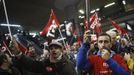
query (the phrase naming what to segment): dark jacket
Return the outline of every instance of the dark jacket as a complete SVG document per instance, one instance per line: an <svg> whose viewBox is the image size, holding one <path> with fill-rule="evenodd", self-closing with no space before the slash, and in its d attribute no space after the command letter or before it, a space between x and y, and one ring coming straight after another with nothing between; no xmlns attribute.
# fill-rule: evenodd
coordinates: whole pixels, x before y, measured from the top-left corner
<svg viewBox="0 0 134 75"><path fill-rule="evenodd" d="M11 67L9 72L9 70L4 70L0 68L0 75L21 75L18 69L14 68L16 67Z"/></svg>
<svg viewBox="0 0 134 75"><path fill-rule="evenodd" d="M49 60L49 59L42 61L36 61L31 59L24 55L23 55L18 59L17 60L15 63L17 63L19 66L20 67L27 70L32 72L41 73L43 75L77 75L74 67L71 63L70 60L68 60L64 55L63 57L59 62L55 63L51 63Z"/></svg>

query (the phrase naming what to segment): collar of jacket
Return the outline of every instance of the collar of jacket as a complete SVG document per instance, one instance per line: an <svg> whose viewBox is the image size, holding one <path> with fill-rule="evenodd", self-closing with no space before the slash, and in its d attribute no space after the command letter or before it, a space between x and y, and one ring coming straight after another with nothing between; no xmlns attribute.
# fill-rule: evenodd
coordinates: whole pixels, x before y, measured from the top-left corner
<svg viewBox="0 0 134 75"><path fill-rule="evenodd" d="M110 57L112 57L115 53L115 52L111 50L111 54ZM97 55L101 56L101 52L100 49L97 53Z"/></svg>

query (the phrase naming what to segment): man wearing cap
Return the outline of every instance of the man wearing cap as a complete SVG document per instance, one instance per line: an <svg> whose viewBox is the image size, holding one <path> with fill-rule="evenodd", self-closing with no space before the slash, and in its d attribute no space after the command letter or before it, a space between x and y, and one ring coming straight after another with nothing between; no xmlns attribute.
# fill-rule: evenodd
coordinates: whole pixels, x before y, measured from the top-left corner
<svg viewBox="0 0 134 75"><path fill-rule="evenodd" d="M15 63L18 63L16 64L20 66L18 67L24 68L24 69L32 72L41 73L43 75L77 75L75 69L70 60L66 58L67 57L63 55L63 47L61 43L54 41L53 41L49 44L48 48L49 46L49 54L50 54L49 58L43 61L37 61L33 60L22 54L18 56L16 56L16 60Z"/></svg>

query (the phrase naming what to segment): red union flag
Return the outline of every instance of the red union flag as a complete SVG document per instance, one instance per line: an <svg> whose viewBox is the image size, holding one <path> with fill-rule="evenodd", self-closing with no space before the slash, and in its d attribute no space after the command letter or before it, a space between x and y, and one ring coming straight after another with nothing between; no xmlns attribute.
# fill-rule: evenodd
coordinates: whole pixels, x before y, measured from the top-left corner
<svg viewBox="0 0 134 75"><path fill-rule="evenodd" d="M18 50L19 50L23 53L25 54L28 50L26 46L25 47L23 43L22 45L22 43L18 37L16 36L18 35L14 35L12 42Z"/></svg>
<svg viewBox="0 0 134 75"><path fill-rule="evenodd" d="M99 21L97 13L93 14L90 18L90 28L94 30L98 33L102 32L101 25Z"/></svg>
<svg viewBox="0 0 134 75"><path fill-rule="evenodd" d="M128 34L126 30L125 30L121 27L114 21L110 19L111 24L116 28L119 33L120 31L122 35L124 35Z"/></svg>
<svg viewBox="0 0 134 75"><path fill-rule="evenodd" d="M43 28L43 31L39 34L42 36L46 35L46 34L51 36L54 37L54 35L50 33L50 29L53 34L55 32L55 28L59 28L59 23L55 15L53 10L51 10L51 14L47 25Z"/></svg>
<svg viewBox="0 0 134 75"><path fill-rule="evenodd" d="M93 14L90 18L90 28L93 29L94 29L98 22L97 19L97 13Z"/></svg>
<svg viewBox="0 0 134 75"><path fill-rule="evenodd" d="M84 32L88 30L88 25L86 19L84 17Z"/></svg>

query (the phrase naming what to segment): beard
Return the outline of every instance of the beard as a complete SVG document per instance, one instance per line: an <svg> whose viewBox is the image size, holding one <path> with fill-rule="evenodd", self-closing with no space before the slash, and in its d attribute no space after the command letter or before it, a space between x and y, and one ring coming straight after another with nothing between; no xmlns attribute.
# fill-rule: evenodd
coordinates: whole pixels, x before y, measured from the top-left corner
<svg viewBox="0 0 134 75"><path fill-rule="evenodd" d="M53 53L51 54L50 55L50 62L55 63L59 61L62 57L62 53L58 54L59 53Z"/></svg>

